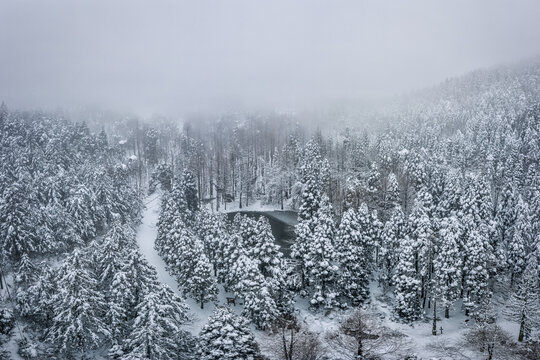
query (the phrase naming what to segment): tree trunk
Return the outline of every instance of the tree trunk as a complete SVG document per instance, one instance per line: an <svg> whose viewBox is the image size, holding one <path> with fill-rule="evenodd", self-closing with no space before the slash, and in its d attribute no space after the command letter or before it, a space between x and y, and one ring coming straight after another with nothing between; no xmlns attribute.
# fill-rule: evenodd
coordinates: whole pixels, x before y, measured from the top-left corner
<svg viewBox="0 0 540 360"><path fill-rule="evenodd" d="M446 306L445 309L445 318L447 318L448 320L449 316L449 306Z"/></svg>
<svg viewBox="0 0 540 360"><path fill-rule="evenodd" d="M433 303L433 320L432 331L432 335L436 336L437 334L437 321L436 304L436 300L434 300Z"/></svg>
<svg viewBox="0 0 540 360"><path fill-rule="evenodd" d="M519 333L518 340L519 342L523 342L524 338L525 319L525 315L522 315L522 319L521 320Z"/></svg>
<svg viewBox="0 0 540 360"><path fill-rule="evenodd" d="M358 338L358 344L357 351L356 360L362 360L364 359L363 352L363 345L361 335L362 337L361 333Z"/></svg>

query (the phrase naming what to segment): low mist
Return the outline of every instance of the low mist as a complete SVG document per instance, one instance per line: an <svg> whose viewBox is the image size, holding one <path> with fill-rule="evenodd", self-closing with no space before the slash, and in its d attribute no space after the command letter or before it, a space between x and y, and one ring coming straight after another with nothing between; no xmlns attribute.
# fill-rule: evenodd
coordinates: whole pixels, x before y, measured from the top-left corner
<svg viewBox="0 0 540 360"><path fill-rule="evenodd" d="M336 102L377 99L418 89L481 67L517 61L540 53L540 2L536 1L392 1L118 1L77 1L59 0L43 1L3 0L0 4L0 100L15 108L64 108L94 105L142 114L182 115L187 113L245 109L299 110Z"/></svg>

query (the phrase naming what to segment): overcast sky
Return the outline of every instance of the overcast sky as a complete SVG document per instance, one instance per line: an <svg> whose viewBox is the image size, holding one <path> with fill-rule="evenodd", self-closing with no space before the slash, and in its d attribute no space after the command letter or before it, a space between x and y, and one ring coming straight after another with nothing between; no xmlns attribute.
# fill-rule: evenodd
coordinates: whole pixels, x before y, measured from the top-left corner
<svg viewBox="0 0 540 360"><path fill-rule="evenodd" d="M465 1L404 1L233 0L153 1L0 0L0 98L11 107L48 108L82 106L96 104L117 110L170 115L219 109L236 106L294 109L336 99L374 98L414 90L474 69L523 59L540 53L540 1L501 0Z"/></svg>

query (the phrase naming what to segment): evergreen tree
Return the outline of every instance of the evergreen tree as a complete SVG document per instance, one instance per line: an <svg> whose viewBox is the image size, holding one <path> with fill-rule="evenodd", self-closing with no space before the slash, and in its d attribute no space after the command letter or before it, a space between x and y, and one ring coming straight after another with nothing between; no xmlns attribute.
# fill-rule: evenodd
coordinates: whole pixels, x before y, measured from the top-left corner
<svg viewBox="0 0 540 360"><path fill-rule="evenodd" d="M272 295L272 290L267 281L258 268L258 262L246 256L241 256L236 266L233 270L237 272L238 281L234 288L235 294L244 299L244 314L254 322L258 329L266 329L278 315L278 311L276 303Z"/></svg>
<svg viewBox="0 0 540 360"><path fill-rule="evenodd" d="M142 301L145 295L155 290L159 285L156 270L151 266L137 249L133 249L128 252L125 263L124 261L121 271L125 273L127 279L126 283L129 287L129 294L132 294L132 302L130 308L130 310Z"/></svg>
<svg viewBox="0 0 540 360"><path fill-rule="evenodd" d="M220 262L219 259L220 254L219 251L222 240L227 234L226 224L226 220L223 215L215 214L211 214L204 211L200 211L198 217L197 225L199 236L203 241L205 252L213 266L214 276L217 276L218 267Z"/></svg>
<svg viewBox="0 0 540 360"><path fill-rule="evenodd" d="M109 292L107 295L107 310L105 316L106 322L110 331L110 337L114 345L115 344L119 344L124 338L128 330L128 322L132 319L132 315L129 310L136 302L134 291L134 289L128 281L127 274L121 270L114 274L111 284Z"/></svg>
<svg viewBox="0 0 540 360"><path fill-rule="evenodd" d="M482 309L489 300L492 295L488 286L489 274L487 269L490 253L490 246L486 237L482 231L477 230L473 230L468 233L465 245L465 250L466 256L464 257L463 268L464 281L463 282L463 292L464 304L467 316L472 311L474 314L482 310Z"/></svg>
<svg viewBox="0 0 540 360"><path fill-rule="evenodd" d="M458 246L460 231L458 220L454 217L442 219L439 235L440 239L438 250L433 262L434 271L433 282L433 292L435 300L439 300L445 311L445 317L449 319L449 312L451 307L460 296L461 284L461 280L462 258Z"/></svg>
<svg viewBox="0 0 540 360"><path fill-rule="evenodd" d="M389 220L385 224L381 235L380 248L378 256L381 266L380 277L380 281L385 289L391 286L394 272L399 259L399 253L400 241L405 235L406 225L404 215L401 209L398 205L394 210Z"/></svg>
<svg viewBox="0 0 540 360"><path fill-rule="evenodd" d="M508 244L507 257L508 266L511 273L511 286L513 286L515 279L519 279L525 268L526 264L526 257L528 244L530 243L530 237L532 233L528 206L521 197L519 197L516 209L517 217L515 223L511 240Z"/></svg>
<svg viewBox="0 0 540 360"><path fill-rule="evenodd" d="M186 308L181 299L176 296L170 288L163 286L160 289L147 293L136 307L137 316L133 324L131 333L126 341L126 352L125 359L132 359L137 358L162 360L175 359L181 358L181 353L188 353L192 350L184 347L186 342L185 338L189 336L186 332L181 329L182 325L187 321Z"/></svg>
<svg viewBox="0 0 540 360"><path fill-rule="evenodd" d="M277 277L281 275L281 260L282 254L280 251L279 245L276 244L275 239L272 233L271 226L266 217L260 216L255 226L256 226L255 234L252 239L253 239L251 248L246 249L248 254L252 259L258 260L260 272L266 277Z"/></svg>
<svg viewBox="0 0 540 360"><path fill-rule="evenodd" d="M418 319L421 315L421 306L420 302L421 282L419 274L415 268L415 242L406 236L400 243L399 254L393 281L395 285L394 293L395 297L394 309L398 317L405 322L410 322Z"/></svg>
<svg viewBox="0 0 540 360"><path fill-rule="evenodd" d="M205 254L203 246L198 240L193 249L194 256L190 261L183 264L185 268L191 268L189 276L185 275L183 277L183 292L186 294L191 296L200 303L202 310L204 307L204 303L210 301L215 301L217 297L218 291L215 280L212 276L212 266Z"/></svg>
<svg viewBox="0 0 540 360"><path fill-rule="evenodd" d="M194 176L189 170L185 169L182 174L181 182L182 190L184 194L187 205L188 210L193 214L199 211L199 201L196 181Z"/></svg>
<svg viewBox="0 0 540 360"><path fill-rule="evenodd" d="M296 240L291 249L291 256L299 260L299 268L302 280L302 287L308 286L308 279L306 279L308 271L306 265L308 248L317 225L317 214L321 205L323 194L328 182L328 164L322 158L320 146L316 140L312 139L306 146L305 153L300 170L301 174L302 191L301 200L298 212L298 224L295 229L296 235Z"/></svg>
<svg viewBox="0 0 540 360"><path fill-rule="evenodd" d="M52 324L48 331L48 341L56 344L61 352L75 352L99 346L103 340L103 336L109 336L109 331L103 321L103 314L105 305L103 297L97 288L97 282L85 268L79 250L76 249L66 260L61 268L58 283L62 285L59 296L54 300L53 307L55 316Z"/></svg>
<svg viewBox="0 0 540 360"><path fill-rule="evenodd" d="M400 204L399 184L396 175L393 173L388 173L387 180L386 191L384 195L383 208L385 210L389 210L393 209Z"/></svg>
<svg viewBox="0 0 540 360"><path fill-rule="evenodd" d="M0 235L3 254L16 261L20 259L23 254L29 254L38 250L38 240L36 237L36 225L32 221L35 217L31 210L33 209L33 204L32 193L29 187L27 176L22 179L15 182L3 192L3 200L0 204Z"/></svg>
<svg viewBox="0 0 540 360"><path fill-rule="evenodd" d="M39 268L41 269L35 283L31 284L26 291L22 291L17 294L17 306L21 315L34 319L35 321L48 327L55 313L53 305L56 301L59 295L58 286L58 279L57 272L52 270L47 264L40 264Z"/></svg>
<svg viewBox="0 0 540 360"><path fill-rule="evenodd" d="M201 360L252 360L257 358L259 354L259 350L254 338L249 330L248 323L244 318L234 315L230 309L226 308L218 308L214 312L202 330L199 336L199 344L198 355Z"/></svg>
<svg viewBox="0 0 540 360"><path fill-rule="evenodd" d="M369 256L368 252L370 240L366 230L365 223L361 223L359 213L353 208L349 208L343 215L337 232L336 241L337 254L338 254L341 273L339 282L342 293L353 305L357 305L367 299L369 294L369 271L370 265L368 261ZM367 207L363 205L362 216L367 217Z"/></svg>
<svg viewBox="0 0 540 360"><path fill-rule="evenodd" d="M510 300L505 309L506 316L510 319L519 322L520 326L518 338L519 342L531 339L531 333L534 327L540 327L540 294L538 264L535 254L531 254L525 272L513 293Z"/></svg>
<svg viewBox="0 0 540 360"><path fill-rule="evenodd" d="M430 291L431 279L431 269L433 269L433 259L435 255L435 240L433 227L435 227L432 215L433 206L432 202L432 198L425 188L421 188L415 200L413 211L409 218L409 236L413 242L415 253L415 260L414 265L415 271L419 274L421 281L421 297L425 300Z"/></svg>
<svg viewBox="0 0 540 360"><path fill-rule="evenodd" d="M336 264L337 257L334 246L334 240L335 226L332 217L332 209L327 196L322 196L320 209L316 215L317 226L316 226L304 259L305 266L309 277L309 282L314 291L310 303L313 307L317 307L321 306L330 307L334 305L337 295L338 297L336 283L339 268Z"/></svg>
<svg viewBox="0 0 540 360"><path fill-rule="evenodd" d="M237 234L232 234L224 238L220 248L220 270L218 274L219 280L224 283L225 289L232 289L238 281L241 275L241 269L236 271L237 264L239 264L239 258L246 255L246 251L244 247L242 237Z"/></svg>

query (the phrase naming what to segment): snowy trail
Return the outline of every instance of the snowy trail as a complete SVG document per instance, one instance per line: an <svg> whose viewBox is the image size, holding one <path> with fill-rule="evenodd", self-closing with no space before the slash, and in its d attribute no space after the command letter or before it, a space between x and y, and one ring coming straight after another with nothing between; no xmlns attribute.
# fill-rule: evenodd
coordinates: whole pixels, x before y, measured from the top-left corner
<svg viewBox="0 0 540 360"><path fill-rule="evenodd" d="M138 229L136 240L141 252L146 258L150 264L154 266L157 272L157 276L159 281L167 285L179 295L178 285L175 279L167 272L165 263L154 248L154 242L157 236L157 223L159 216L159 205L160 207L159 195L147 200L146 207L142 214L142 222Z"/></svg>
<svg viewBox="0 0 540 360"><path fill-rule="evenodd" d="M215 308L215 304L211 303L206 303L204 309L192 299L188 297L186 300L179 289L177 281L168 273L165 263L154 248L154 243L157 236L157 223L159 218L160 204L160 195L153 196L145 201L146 206L142 213L142 220L137 232L136 241L142 254L146 257L147 261L156 269L158 280L164 284L168 285L176 294L183 298L190 309L191 322L185 326L185 329L195 335L199 333L202 327ZM218 302L225 303L225 294L221 286L219 286Z"/></svg>

